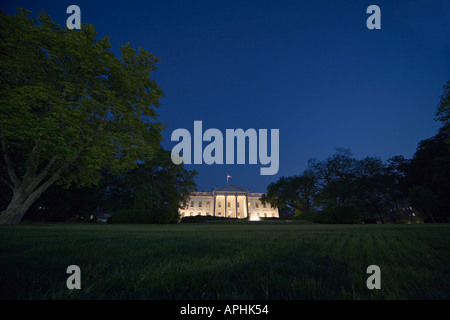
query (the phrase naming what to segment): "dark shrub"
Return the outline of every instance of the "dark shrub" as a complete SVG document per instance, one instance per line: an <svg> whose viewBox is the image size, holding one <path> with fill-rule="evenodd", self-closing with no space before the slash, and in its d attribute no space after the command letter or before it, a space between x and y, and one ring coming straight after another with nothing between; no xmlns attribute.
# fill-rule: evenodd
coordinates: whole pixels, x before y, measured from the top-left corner
<svg viewBox="0 0 450 320"><path fill-rule="evenodd" d="M180 222L183 223L197 223L211 221L228 221L226 222L235 221L241 221L246 219L231 218L221 217L220 217L208 215L204 216L198 215L194 216L183 217Z"/></svg>
<svg viewBox="0 0 450 320"><path fill-rule="evenodd" d="M180 216L178 212L178 209L175 209L166 207L156 210L154 213L154 218L153 223L160 224L171 224L178 223L180 220Z"/></svg>
<svg viewBox="0 0 450 320"><path fill-rule="evenodd" d="M361 211L359 207L355 205L348 205L344 206L341 206L332 208L331 212L333 216L334 223L347 224L352 224L361 223Z"/></svg>
<svg viewBox="0 0 450 320"><path fill-rule="evenodd" d="M377 219L371 218L365 218L367 219L363 219L362 222L365 224L377 224Z"/></svg>
<svg viewBox="0 0 450 320"><path fill-rule="evenodd" d="M301 220L314 222L317 211L309 210L311 211L305 211L300 213L295 216L295 220Z"/></svg>
<svg viewBox="0 0 450 320"><path fill-rule="evenodd" d="M167 208L160 208L160 209L149 211L151 210L128 209L120 210L114 213L111 219L111 223L119 223L142 224L168 224L177 223L179 220L179 215L177 209Z"/></svg>
<svg viewBox="0 0 450 320"><path fill-rule="evenodd" d="M354 205L347 205L345 206L341 206L329 207L319 211L310 211L304 212L298 215L295 219L310 221L318 223L331 224L353 224L361 222L361 218L360 211L358 207Z"/></svg>
<svg viewBox="0 0 450 320"><path fill-rule="evenodd" d="M285 219L274 217L261 217L260 220L263 221L278 221L283 220Z"/></svg>

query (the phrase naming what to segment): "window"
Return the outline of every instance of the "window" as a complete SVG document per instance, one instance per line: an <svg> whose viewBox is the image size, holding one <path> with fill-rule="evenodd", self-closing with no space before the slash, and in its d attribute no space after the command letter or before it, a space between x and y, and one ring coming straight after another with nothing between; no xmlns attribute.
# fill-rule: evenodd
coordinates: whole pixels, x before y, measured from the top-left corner
<svg viewBox="0 0 450 320"><path fill-rule="evenodd" d="M218 207L221 207L221 202L218 202Z"/></svg>
<svg viewBox="0 0 450 320"><path fill-rule="evenodd" d="M258 208L259 208L259 204L257 203L255 203L255 207Z"/></svg>
<svg viewBox="0 0 450 320"><path fill-rule="evenodd" d="M206 207L209 208L210 208L210 204L209 200L206 204Z"/></svg>
<svg viewBox="0 0 450 320"><path fill-rule="evenodd" d="M201 212L198 212L198 215L201 215Z"/></svg>
<svg viewBox="0 0 450 320"><path fill-rule="evenodd" d="M227 205L230 209L231 206L231 203L229 202L228 201Z"/></svg>
<svg viewBox="0 0 450 320"><path fill-rule="evenodd" d="M193 212L189 212L191 213L188 215L193 216Z"/></svg>
<svg viewBox="0 0 450 320"><path fill-rule="evenodd" d="M266 208L266 204L263 204L263 208Z"/></svg>
<svg viewBox="0 0 450 320"><path fill-rule="evenodd" d="M202 201L200 201L198 205L200 207L202 207Z"/></svg>
<svg viewBox="0 0 450 320"><path fill-rule="evenodd" d="M237 208L239 208L239 202L237 202Z"/></svg>
<svg viewBox="0 0 450 320"><path fill-rule="evenodd" d="M191 201L191 205L189 206L194 207L194 201Z"/></svg>

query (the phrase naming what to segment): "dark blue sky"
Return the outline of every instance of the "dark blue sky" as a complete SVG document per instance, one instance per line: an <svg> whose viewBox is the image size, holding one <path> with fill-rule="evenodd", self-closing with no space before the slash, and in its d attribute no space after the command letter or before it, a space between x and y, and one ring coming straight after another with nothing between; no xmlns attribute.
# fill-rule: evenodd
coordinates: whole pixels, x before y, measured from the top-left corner
<svg viewBox="0 0 450 320"><path fill-rule="evenodd" d="M263 193L268 184L280 177L298 174L305 169L309 158L325 159L339 147L349 148L356 157L379 156L384 160L395 155L412 156L419 141L434 135L439 125L433 120L443 85L450 77L450 0L412 1L347 0L311 1L232 1L198 0L169 1L77 1L9 1L1 4L1 10L14 14L16 6L36 11L45 10L63 26L68 16L65 9L72 4L80 6L82 22L93 24L100 36L109 35L115 54L123 43L131 42L132 47L142 47L162 60L153 76L166 93L159 111L161 121L167 121L168 127L164 133L164 146L169 150L177 143L169 141L172 130L184 127L193 133L193 120L203 120L203 128L231 129L280 129L280 170L275 176L259 176L260 165L190 165L186 168L198 170L197 184L201 191L226 184L226 173L232 175L231 183ZM368 30L366 8L374 3L381 8L381 30Z"/></svg>

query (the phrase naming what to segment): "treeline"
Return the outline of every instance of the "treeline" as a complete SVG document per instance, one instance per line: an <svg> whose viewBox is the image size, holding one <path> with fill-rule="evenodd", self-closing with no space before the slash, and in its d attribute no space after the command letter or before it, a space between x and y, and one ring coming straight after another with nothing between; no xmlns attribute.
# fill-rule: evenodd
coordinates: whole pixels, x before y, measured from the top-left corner
<svg viewBox="0 0 450 320"><path fill-rule="evenodd" d="M374 223L419 222L449 222L450 218L450 100L450 81L447 81L436 114L436 119L444 124L435 136L420 142L412 159L406 159L402 156L396 156L384 161L377 157L367 157L363 159L356 159L348 149L337 149L336 153L323 161L313 159L308 162L307 169L297 176L283 177L268 186L267 193L262 200L278 207L281 213L287 215L295 213L296 218L310 221L326 223L349 223L370 222Z"/></svg>

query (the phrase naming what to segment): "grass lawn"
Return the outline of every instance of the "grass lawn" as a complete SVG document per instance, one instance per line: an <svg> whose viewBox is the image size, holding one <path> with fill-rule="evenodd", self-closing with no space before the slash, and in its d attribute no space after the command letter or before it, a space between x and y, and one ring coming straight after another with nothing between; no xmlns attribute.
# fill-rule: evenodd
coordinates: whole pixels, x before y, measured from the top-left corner
<svg viewBox="0 0 450 320"><path fill-rule="evenodd" d="M325 225L294 223L248 223L214 223L163 225L52 224L21 225L12 227L0 227L0 299L450 299L450 225ZM381 268L381 290L370 290L366 287L367 267L374 264ZM66 268L74 264L81 268L81 290L68 290Z"/></svg>

